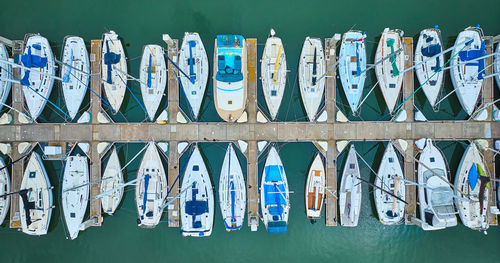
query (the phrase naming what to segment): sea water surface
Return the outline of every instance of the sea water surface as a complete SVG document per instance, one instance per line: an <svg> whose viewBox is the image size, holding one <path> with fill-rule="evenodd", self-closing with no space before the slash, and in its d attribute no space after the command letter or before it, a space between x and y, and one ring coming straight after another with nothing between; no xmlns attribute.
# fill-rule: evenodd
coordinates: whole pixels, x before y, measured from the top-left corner
<svg viewBox="0 0 500 263"><path fill-rule="evenodd" d="M363 203L358 228L324 227L324 216L313 225L305 216L304 188L307 171L317 149L310 143L277 143L285 167L291 191L291 205L288 233L275 235L267 234L262 223L256 233L245 227L239 231L229 233L225 231L217 203L212 236L204 238L183 238L177 228L168 228L165 215L156 229L142 229L137 226L133 187L127 190L119 209L113 217L105 216L102 227L92 227L83 232L73 241L66 239L64 222L60 210L60 180L64 164L60 161L44 161L54 188L55 206L48 236L33 237L11 229L4 223L0 229L0 262L280 262L500 262L500 231L498 227L489 228L488 236L460 225L442 231L426 232L415 226L384 226L377 221L371 188L363 185ZM418 36L419 30L439 24L445 47L452 46L458 33L466 27L480 24L486 35L500 34L500 7L495 0L465 1L396 1L392 0L370 1L285 1L281 0L225 1L197 1L189 0L167 1L115 1L40 1L27 0L3 2L0 18L0 35L12 39L22 39L25 33L39 33L48 38L57 57L61 55L63 38L68 35L82 36L88 44L91 39L99 39L105 31L114 30L121 36L129 62L129 73L137 77L143 45L154 44L164 45L161 35L168 32L173 38L182 39L185 31L200 33L210 60L212 56L214 39L217 34L241 34L246 37L258 37L258 54L260 58L270 28L274 28L283 41L289 69L288 82L278 119L282 121L305 121L305 114L300 102L296 73L301 46L306 36L325 38L352 29L366 31L367 61L372 62L380 34L385 27L403 29L406 36ZM434 113L428 106L422 93L417 93L415 104L431 119L466 119L455 95L444 101L438 113ZM226 143L202 143L200 145L216 191ZM348 116L353 120L390 120L381 92L376 88L362 108L360 117ZM356 142L355 146L368 163L378 168L385 144L380 142ZM449 161L452 181L465 146L464 142L437 142ZM112 117L119 122L143 121L145 116L139 105L131 96L127 95L121 115ZM201 121L220 121L213 105L212 85L210 81L201 111ZM141 143L117 144L122 165L132 158L142 147ZM43 113L42 122L61 122L65 120L49 106ZM130 180L135 178L140 157L126 168L125 179ZM337 80L337 105L349 115L344 96ZM50 99L64 108L61 90L56 84ZM363 178L373 181L374 175L361 163ZM337 166L340 175L346 156L345 152L339 156ZM368 77L365 92L376 82L373 71ZM129 82L130 89L140 98L139 84ZM185 112L190 112L182 92L180 102ZM266 112L263 96L258 97L259 106ZM259 159L260 173L265 160L265 151ZM448 74L444 92L452 90ZM181 167L187 162L187 154L181 158ZM246 164L243 154L239 154L240 164Z"/></svg>

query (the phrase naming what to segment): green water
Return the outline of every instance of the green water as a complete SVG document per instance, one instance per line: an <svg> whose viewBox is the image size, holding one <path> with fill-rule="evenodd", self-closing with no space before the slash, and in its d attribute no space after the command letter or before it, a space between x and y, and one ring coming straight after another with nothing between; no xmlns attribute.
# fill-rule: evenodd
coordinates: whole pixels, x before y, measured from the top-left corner
<svg viewBox="0 0 500 263"><path fill-rule="evenodd" d="M425 232L414 226L383 227L377 220L370 189L364 185L363 203L359 226L355 228L325 227L323 219L312 225L306 218L304 208L304 187L306 171L316 149L310 143L289 143L279 145L291 189L291 207L288 233L279 235L267 234L262 224L256 233L245 227L237 232L227 233L224 228L217 205L212 236L205 238L183 238L178 229L168 228L164 217L161 224L152 230L137 228L133 188L126 192L120 208L113 217L104 217L103 227L86 229L75 241L66 240L64 226L57 201L48 236L32 237L8 228L4 224L0 230L0 262L194 262L271 262L394 262L398 261L429 262L500 262L500 230L493 226L486 235L470 230L462 225L437 232ZM296 72L300 50L305 37L310 36L325 38L352 28L367 31L367 55L372 62L378 38L384 27L402 28L407 36L417 36L421 29L439 24L445 45L452 46L459 31L470 25L481 24L486 35L498 34L500 30L498 0L469 1L306 1L180 1L37 1L5 1L0 17L0 35L13 39L22 39L26 32L38 32L49 39L55 55L60 56L63 38L68 34L79 35L88 41L100 38L103 32L112 29L122 36L129 61L129 73L138 76L142 46L151 43L164 45L160 35L166 33L181 40L185 30L199 32L211 59L215 35L230 33L259 38L258 54L260 58L269 28L273 27L283 40L289 69L288 82L278 120L306 120L297 87ZM415 103L434 119L461 119L466 118L454 94L442 103L440 113L432 113L420 92ZM201 147L216 188L226 145L221 143L204 143ZM368 120L388 120L387 110L380 92L377 88L364 105L359 119ZM358 150L374 168L378 167L383 150L382 143L355 143ZM122 116L113 117L118 121L143 121L145 117L137 103L127 95ZM454 174L464 147L462 143L438 142L450 162L450 171ZM201 112L201 121L220 121L213 106L211 83L209 83ZM59 181L63 165L60 161L49 161L45 163L55 190L56 201L60 191ZM142 144L118 144L122 164L131 159L140 148ZM43 121L63 121L50 107L43 114ZM126 180L134 179L139 160L135 160L126 170ZM63 106L60 90L56 86L50 99ZM342 91L338 88L337 103L341 109L346 110ZM139 85L128 82L134 93L140 97ZM367 168L362 168L363 178L374 180ZM367 79L367 88L374 84L375 77L372 72ZM338 158L339 174L345 159L345 153ZM189 111L185 99L181 94L180 101L184 111ZM258 97L259 106L265 108L264 98ZM451 87L449 80L444 88L449 91ZM187 156L182 156L181 165L186 162ZM246 162L240 153L240 164ZM259 169L264 165L261 155Z"/></svg>

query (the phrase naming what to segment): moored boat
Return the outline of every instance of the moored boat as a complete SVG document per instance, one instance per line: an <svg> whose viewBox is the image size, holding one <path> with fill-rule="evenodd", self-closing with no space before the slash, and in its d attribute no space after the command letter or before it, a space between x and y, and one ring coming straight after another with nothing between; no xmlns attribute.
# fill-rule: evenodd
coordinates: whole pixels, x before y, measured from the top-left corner
<svg viewBox="0 0 500 263"><path fill-rule="evenodd" d="M498 90L499 88L500 90L500 43L498 44L497 45L496 51L497 55L496 55L494 60L495 66L495 71L494 71L496 75L495 77Z"/></svg>
<svg viewBox="0 0 500 263"><path fill-rule="evenodd" d="M142 97L148 116L151 121L154 121L157 112L161 101L163 97L167 81L167 69L164 57L164 52L162 47L158 45L144 45L140 68L140 78L141 82L140 84Z"/></svg>
<svg viewBox="0 0 500 263"><path fill-rule="evenodd" d="M210 176L207 170L203 159L197 145L196 145L190 157L183 176L181 188L183 192L180 196L180 200L181 233L185 236L194 236L199 237L210 236L212 231L214 214L214 198Z"/></svg>
<svg viewBox="0 0 500 263"><path fill-rule="evenodd" d="M138 214L138 226L146 228L154 228L159 222L163 213L163 206L167 193L168 188L166 174L157 148L155 142L149 142L145 153L142 159L137 175L138 178L142 178L136 183L135 190L135 197Z"/></svg>
<svg viewBox="0 0 500 263"><path fill-rule="evenodd" d="M359 166L357 158L357 154L354 145L351 145L342 175L341 184L339 194L340 221L342 226L346 226L353 227L358 225L358 222L361 208L362 194L362 189Z"/></svg>
<svg viewBox="0 0 500 263"><path fill-rule="evenodd" d="M422 230L437 230L458 225L455 213L454 202L453 197L454 193L449 184L446 163L442 154L438 148L434 146L431 139L426 139L426 143L419 157L418 172L418 193L421 223Z"/></svg>
<svg viewBox="0 0 500 263"><path fill-rule="evenodd" d="M285 53L281 39L274 36L274 30L271 29L271 35L267 40L264 49L261 62L261 76L263 93L272 121L276 118L284 93L286 82L287 69Z"/></svg>
<svg viewBox="0 0 500 263"><path fill-rule="evenodd" d="M415 51L414 64L422 64L415 68L417 79L418 79L423 91L432 107L436 109L436 102L442 88L444 81L444 73L441 69L445 63L443 54L437 55L442 52L442 46L441 33L438 28L429 28L421 31L417 43Z"/></svg>
<svg viewBox="0 0 500 263"><path fill-rule="evenodd" d="M392 113L396 105L395 105L399 97L402 85L403 78L403 74L399 73L404 69L404 56L402 40L403 31L397 29L393 30L386 28L383 32L376 50L375 63L375 73L380 87L388 108L390 113ZM388 55L389 59L385 59ZM381 64L377 62L382 61Z"/></svg>
<svg viewBox="0 0 500 263"><path fill-rule="evenodd" d="M50 222L52 212L53 200L52 188L46 171L41 158L36 152L33 152L24 171L23 177L20 188L19 208L20 214L20 219L23 232L30 235L43 235L47 234Z"/></svg>
<svg viewBox="0 0 500 263"><path fill-rule="evenodd" d="M55 71L55 60L50 45L46 38L38 35L27 35L26 37L24 53L21 57L21 63L23 67L21 71L21 78L20 82L23 87L23 92L26 104L32 119L36 120L44 109L53 87Z"/></svg>
<svg viewBox="0 0 500 263"><path fill-rule="evenodd" d="M213 87L214 91L214 101L217 112L222 119L227 122L234 122L240 118L244 111L247 101L247 53L246 42L242 35L218 35L215 41L214 64L214 83Z"/></svg>
<svg viewBox="0 0 500 263"><path fill-rule="evenodd" d="M64 170L62 186L61 202L65 221L71 240L77 238L82 223L85 215L89 199L89 191L90 187L89 182L89 173L87 157L78 155L68 157Z"/></svg>
<svg viewBox="0 0 500 263"><path fill-rule="evenodd" d="M325 171L323 161L319 153L315 157L309 169L306 184L305 194L306 214L308 218L312 219L316 219L320 218L325 196Z"/></svg>
<svg viewBox="0 0 500 263"><path fill-rule="evenodd" d="M62 85L63 95L68 112L71 119L75 118L79 110L87 91L90 79L90 65L89 56L84 41L81 37L73 36L69 36L64 39L64 45L62 55L62 60L63 64L60 73L63 80Z"/></svg>
<svg viewBox="0 0 500 263"><path fill-rule="evenodd" d="M11 89L12 83L12 67L9 63L5 62L9 59L9 54L5 45L1 43L0 44L0 109L1 111L9 95Z"/></svg>
<svg viewBox="0 0 500 263"><path fill-rule="evenodd" d="M338 63L339 74L342 86L353 114L357 114L358 109L363 90L366 77L366 73L364 72L366 69L366 52L364 39L367 36L360 31L349 31L343 35L339 56L339 65Z"/></svg>
<svg viewBox="0 0 500 263"><path fill-rule="evenodd" d="M463 109L469 116L473 113L480 94L483 81L483 77L485 72L485 60L479 58L485 55L485 43L482 29L477 27L467 27L464 31L460 32L456 40L454 48L452 52L452 59L450 63L450 74L453 85L456 91L456 94Z"/></svg>
<svg viewBox="0 0 500 263"><path fill-rule="evenodd" d="M271 148L267 157L262 176L260 191L260 200L262 215L262 219L269 233L283 233L287 231L287 227L290 205L289 191L287 179L285 171L279 155L274 146Z"/></svg>
<svg viewBox="0 0 500 263"><path fill-rule="evenodd" d="M103 34L101 65L102 67L101 72L101 76L104 81L103 82L105 94L114 114L118 113L122 104L125 95L127 83L127 63L123 47L121 42L121 38L113 31L108 32Z"/></svg>
<svg viewBox="0 0 500 263"><path fill-rule="evenodd" d="M242 227L245 215L246 201L246 186L241 167L239 161L232 145L230 143L226 152L221 171L219 182L219 196L221 212L225 227L227 231L238 230Z"/></svg>
<svg viewBox="0 0 500 263"><path fill-rule="evenodd" d="M100 189L101 193L107 192L111 190L116 188L124 183L124 180L122 170L118 156L116 148L113 149L109 157L103 173ZM123 188L119 188L109 194L102 197L101 199L101 203L103 211L109 215L113 215L121 200L124 192Z"/></svg>
<svg viewBox="0 0 500 263"><path fill-rule="evenodd" d="M298 74L300 91L303 104L305 108L307 116L310 122L315 121L321 102L323 98L325 83L325 78L321 76L325 75L325 62L323 48L321 40L318 38L314 38L306 37L302 49L299 64Z"/></svg>
<svg viewBox="0 0 500 263"><path fill-rule="evenodd" d="M5 164L2 158L0 158L0 168L1 168L5 167L4 169L0 170L0 225L3 223L9 210L10 204L10 195L4 195L11 192L11 184L8 169L5 165Z"/></svg>
<svg viewBox="0 0 500 263"><path fill-rule="evenodd" d="M461 220L464 225L474 230L485 231L489 228L488 213L488 199L490 184L485 165L477 147L474 143L471 143L464 152L455 177L455 193L459 198L455 199L456 206ZM462 198L470 199L470 201L461 199Z"/></svg>
<svg viewBox="0 0 500 263"><path fill-rule="evenodd" d="M182 75L180 77L182 88L191 107L195 119L198 119L199 113L204 96L207 84L209 71L209 63L206 51L202 41L198 33L190 33L186 32L181 46L180 55L179 66L189 77L189 79Z"/></svg>
<svg viewBox="0 0 500 263"><path fill-rule="evenodd" d="M400 200L405 200L405 185L404 181L399 179L404 178L402 169L396 152L391 142L389 142L382 158L375 181L374 197L377 211L380 222L386 225L394 225L403 222L405 203ZM395 198L396 195L399 199Z"/></svg>

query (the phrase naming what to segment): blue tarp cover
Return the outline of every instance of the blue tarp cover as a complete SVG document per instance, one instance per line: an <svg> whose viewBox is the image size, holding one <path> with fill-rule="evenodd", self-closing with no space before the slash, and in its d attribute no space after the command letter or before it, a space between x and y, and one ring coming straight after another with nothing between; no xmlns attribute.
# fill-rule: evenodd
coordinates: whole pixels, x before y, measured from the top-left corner
<svg viewBox="0 0 500 263"><path fill-rule="evenodd" d="M479 174L475 163L473 163L470 168L468 177L469 181L469 184L472 190L474 189L477 183Z"/></svg>
<svg viewBox="0 0 500 263"><path fill-rule="evenodd" d="M270 165L265 167L265 181L268 182L275 182L282 181L282 177L281 176L283 173L283 166L279 165Z"/></svg>
<svg viewBox="0 0 500 263"><path fill-rule="evenodd" d="M287 223L284 221L279 221L275 222L270 222L268 223L268 227L267 229L269 233L283 233L287 231Z"/></svg>
<svg viewBox="0 0 500 263"><path fill-rule="evenodd" d="M287 195L285 188L283 184L277 184L275 185L264 185L264 191L265 205L272 205L276 204L278 205L282 204L286 204L286 201L284 197L288 196Z"/></svg>

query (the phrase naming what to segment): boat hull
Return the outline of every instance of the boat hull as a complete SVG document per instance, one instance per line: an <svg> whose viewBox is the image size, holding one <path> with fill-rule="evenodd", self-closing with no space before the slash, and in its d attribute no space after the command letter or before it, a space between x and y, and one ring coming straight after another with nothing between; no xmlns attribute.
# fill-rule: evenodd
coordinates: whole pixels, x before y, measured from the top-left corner
<svg viewBox="0 0 500 263"><path fill-rule="evenodd" d="M316 219L320 218L325 196L325 171L323 162L320 155L317 153L310 167L307 178L306 183L305 195L306 213L307 217L311 219Z"/></svg>
<svg viewBox="0 0 500 263"><path fill-rule="evenodd" d="M101 71L101 78L104 80L103 83L105 94L114 114L118 113L121 107L127 87L127 75L125 74L127 71L127 63L123 47L119 36L113 31L103 34L102 60L101 63L102 68Z"/></svg>
<svg viewBox="0 0 500 263"><path fill-rule="evenodd" d="M325 61L322 43L320 39L307 37L303 45L299 62L299 67L298 71L299 77L299 85L301 94L301 98L308 118L310 122L314 122L318 113L319 107L323 98L324 93L325 81L324 77L320 79L325 73Z"/></svg>
<svg viewBox="0 0 500 263"><path fill-rule="evenodd" d="M102 193L106 192L124 183L124 180L122 170L118 156L116 148L113 148L103 173L102 180L100 187L101 194ZM124 190L120 188L105 196L101 197L101 203L103 211L109 215L113 215L116 210L122 199Z"/></svg>
<svg viewBox="0 0 500 263"><path fill-rule="evenodd" d="M358 164L356 151L353 144L351 146L342 176L339 194L339 202L341 225L351 227L357 226L361 208L362 194L362 190L360 177L359 164Z"/></svg>
<svg viewBox="0 0 500 263"><path fill-rule="evenodd" d="M0 111L1 111L9 95L11 88L12 84L13 83L7 80L12 80L12 75L10 74L12 71L12 66L4 61L0 61ZM9 58L9 54L5 45L1 43L0 44L0 60L8 60Z"/></svg>
<svg viewBox="0 0 500 263"><path fill-rule="evenodd" d="M0 196L11 192L11 185L9 173L7 167L6 169L2 169L0 172ZM4 221L9 210L10 204L10 195L8 195L0 198L0 226ZM0 167L5 167L5 163L4 163L3 159L0 158Z"/></svg>
<svg viewBox="0 0 500 263"><path fill-rule="evenodd" d="M63 212L67 228L71 239L77 238L82 223L85 215L89 199L89 191L90 187L89 182L89 176L88 161L86 157L78 155L76 156L71 156L67 159L64 171L62 183L62 193L61 195Z"/></svg>
<svg viewBox="0 0 500 263"><path fill-rule="evenodd" d="M164 94L167 81L167 69L164 57L164 52L162 47L158 45L146 45L143 50L143 52L140 67L140 78L141 82L140 84L142 97L148 116L151 121L154 121L157 112Z"/></svg>
<svg viewBox="0 0 500 263"><path fill-rule="evenodd" d="M270 114L271 120L275 120L281 104L286 84L287 67L286 62L286 58L282 42L280 38L272 36L267 39L264 49L261 62L261 77L264 96Z"/></svg>

